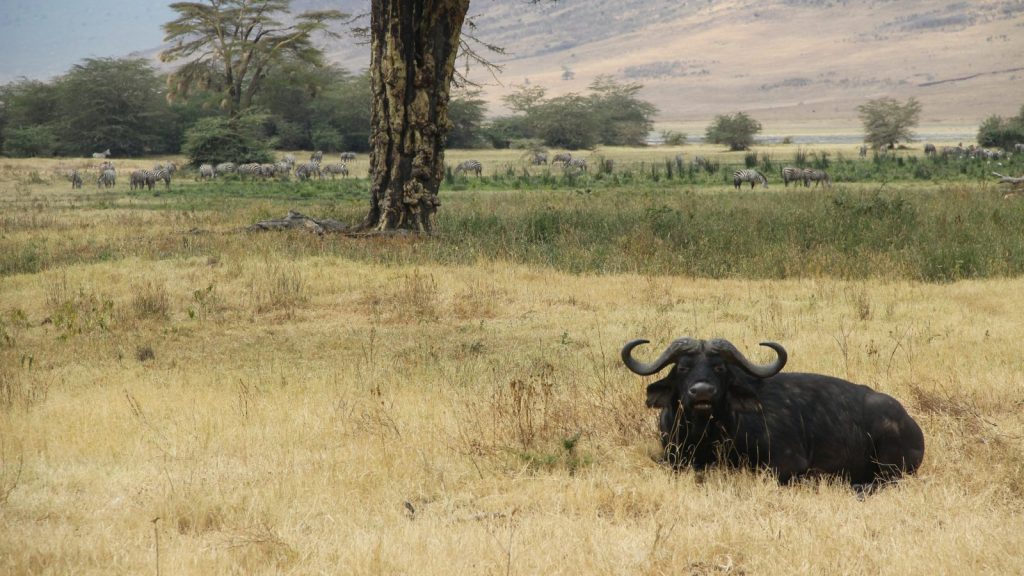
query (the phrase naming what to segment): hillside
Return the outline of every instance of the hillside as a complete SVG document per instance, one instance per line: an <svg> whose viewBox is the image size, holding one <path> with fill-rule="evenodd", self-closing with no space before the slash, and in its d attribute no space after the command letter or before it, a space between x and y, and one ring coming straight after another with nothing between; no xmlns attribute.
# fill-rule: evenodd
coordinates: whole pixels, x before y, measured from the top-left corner
<svg viewBox="0 0 1024 576"><path fill-rule="evenodd" d="M481 67L471 68L470 77L481 84L492 115L504 113L499 98L521 83L544 85L551 97L568 92L584 92L597 75L606 74L645 85L641 96L659 106L659 124L696 129L717 113L745 110L765 123L813 130L815 126L857 126L855 106L875 96L918 97L924 104L923 126L972 127L990 113L1014 115L1024 103L1024 0L978 0L942 3L929 0L710 0L704 1L642 0L565 0L531 3L520 0L476 1L470 7L476 38L505 47L507 55L493 57L504 68L497 80ZM330 60L356 70L368 66L368 49L347 34L326 46ZM295 0L294 11L331 7L359 15L369 12L367 1Z"/></svg>

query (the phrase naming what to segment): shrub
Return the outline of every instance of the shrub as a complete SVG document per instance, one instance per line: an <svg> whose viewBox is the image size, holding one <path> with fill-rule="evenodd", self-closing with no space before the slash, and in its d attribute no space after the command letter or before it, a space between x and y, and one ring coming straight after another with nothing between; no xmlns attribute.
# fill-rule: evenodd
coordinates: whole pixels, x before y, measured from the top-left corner
<svg viewBox="0 0 1024 576"><path fill-rule="evenodd" d="M217 117L201 119L185 133L185 142L182 149L193 165L197 166L204 163L214 164L225 162L245 163L252 162L272 162L274 158L270 147L273 142L263 136L262 131L263 116L252 114L229 119Z"/></svg>
<svg viewBox="0 0 1024 576"><path fill-rule="evenodd" d="M10 129L5 131L4 146L4 153L13 157L29 157L50 156L54 154L58 144L58 140L52 129L47 126L30 126L32 127Z"/></svg>

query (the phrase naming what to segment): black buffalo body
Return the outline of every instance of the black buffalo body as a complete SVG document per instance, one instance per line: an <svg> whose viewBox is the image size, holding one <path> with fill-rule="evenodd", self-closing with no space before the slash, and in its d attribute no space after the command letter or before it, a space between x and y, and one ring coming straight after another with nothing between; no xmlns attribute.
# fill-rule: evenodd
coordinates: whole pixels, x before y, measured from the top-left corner
<svg viewBox="0 0 1024 576"><path fill-rule="evenodd" d="M803 476L829 475L843 478L855 485L872 485L887 482L916 471L923 459L924 439L921 429L896 399L867 387L829 376L804 373L779 374L787 359L785 348L774 342L761 343L777 352L777 359L769 365L753 365L729 341L683 338L672 342L658 358L647 364L633 358L632 349L648 340L632 340L622 349L622 359L628 368L639 375L652 375L672 364L670 373L647 387L647 406L661 409L659 428L666 458L675 467L689 466L699 471L714 463L772 469L784 484Z"/></svg>

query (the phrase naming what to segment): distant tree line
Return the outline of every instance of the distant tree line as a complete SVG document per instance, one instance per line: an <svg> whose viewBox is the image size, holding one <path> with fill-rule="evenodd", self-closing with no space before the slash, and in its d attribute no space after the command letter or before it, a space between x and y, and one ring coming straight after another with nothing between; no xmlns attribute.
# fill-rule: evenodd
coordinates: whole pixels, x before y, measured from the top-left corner
<svg viewBox="0 0 1024 576"><path fill-rule="evenodd" d="M297 62L270 71L250 109L234 118L225 115L218 104L222 96L215 90L193 89L188 99L168 100L167 79L142 59L89 59L49 82L22 80L0 86L0 151L7 156L83 156L109 148L116 157L183 152L190 139L190 129L208 133L213 127L237 124L247 126L243 132L253 139L252 147L264 148L340 150L364 151L368 149L370 105L369 84L364 74L354 75L342 68Z"/></svg>
<svg viewBox="0 0 1024 576"><path fill-rule="evenodd" d="M644 146L648 133L653 129L653 119L658 110L654 105L636 97L643 85L635 83L620 83L610 76L597 76L590 86L588 94L571 93L558 97L546 98L546 88L535 85L519 86L517 91L504 97L503 102L515 114L497 118L486 125L483 132L494 148L525 147L536 145L570 149L586 149L601 145Z"/></svg>
<svg viewBox="0 0 1024 576"><path fill-rule="evenodd" d="M1006 150L1024 151L1021 147L1024 146L1024 106L1022 106L1017 116L1006 118L996 115L989 116L980 125L977 139L980 146L989 147L997 147Z"/></svg>

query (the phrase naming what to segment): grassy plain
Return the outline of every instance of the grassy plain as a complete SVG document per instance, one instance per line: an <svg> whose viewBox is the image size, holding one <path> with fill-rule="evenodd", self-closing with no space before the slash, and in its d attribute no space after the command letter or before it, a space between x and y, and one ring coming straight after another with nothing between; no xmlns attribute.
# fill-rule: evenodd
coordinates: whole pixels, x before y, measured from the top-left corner
<svg viewBox="0 0 1024 576"><path fill-rule="evenodd" d="M695 182L635 177L537 180L507 176L507 168L445 186L437 238L384 240L240 232L255 219L280 216L290 208L355 222L365 209L365 179L310 184L198 183L186 175L160 194L94 188L73 191L52 170L69 162L0 159L0 571L12 574L453 574L1008 574L1024 572L1024 395L1021 201L978 179L838 183L828 192L772 188L736 193L719 179ZM918 475L860 501L846 487L819 482L781 488L767 475L717 470L702 477L668 471L658 463L654 412L643 407L645 381L622 368L617 351L629 338L647 337L654 348L682 335L727 337L756 358L759 340L781 341L790 352L789 370L834 374L873 386L902 400L926 431L926 462ZM941 242L972 249L958 257L978 265L929 277L916 255ZM664 162L672 150L609 151L621 171ZM480 160L519 171L513 152L490 152ZM792 220L799 211L827 217L841 231L827 236L813 218ZM152 160L117 163L122 180L132 166L151 166ZM700 238L731 239L730 253ZM811 241L804 254L790 255L785 247ZM452 161L477 154L453 150ZM728 265L701 267L715 257Z"/></svg>

